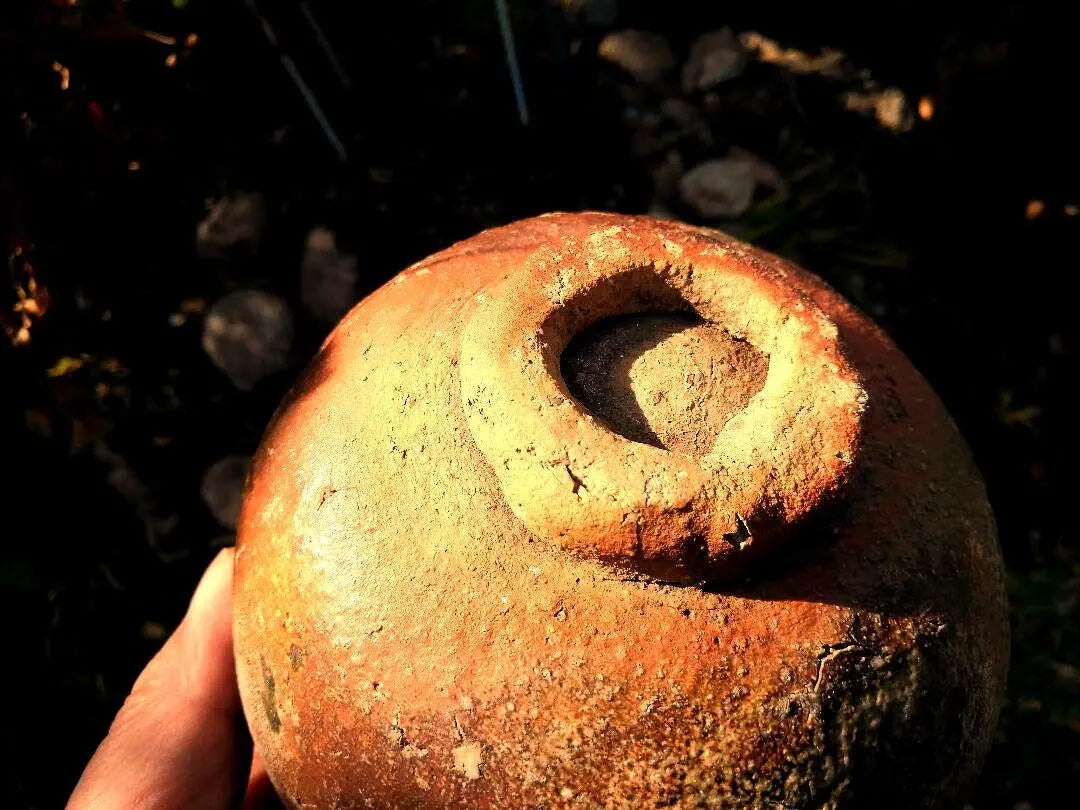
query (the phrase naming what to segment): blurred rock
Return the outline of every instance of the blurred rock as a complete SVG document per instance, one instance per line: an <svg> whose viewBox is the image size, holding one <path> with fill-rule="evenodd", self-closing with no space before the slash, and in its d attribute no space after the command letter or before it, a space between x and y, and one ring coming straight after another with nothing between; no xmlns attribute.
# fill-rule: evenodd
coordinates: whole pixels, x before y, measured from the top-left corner
<svg viewBox="0 0 1080 810"><path fill-rule="evenodd" d="M675 98L667 98L660 105L660 113L677 128L680 134L692 137L702 146L711 146L713 142L713 132L697 107L681 99Z"/></svg>
<svg viewBox="0 0 1080 810"><path fill-rule="evenodd" d="M749 151L737 146L732 146L728 152L728 158L747 161L753 168L757 184L774 191L787 191L787 184L783 177L775 167Z"/></svg>
<svg viewBox="0 0 1080 810"><path fill-rule="evenodd" d="M306 310L318 320L326 324L334 324L345 314L355 301L358 276L357 259L354 255L338 251L334 232L322 227L315 227L308 235L301 264L301 301Z"/></svg>
<svg viewBox="0 0 1080 810"><path fill-rule="evenodd" d="M663 151L676 144L679 139L679 133L665 127L665 118L659 111L652 110L638 116L630 140L630 150L633 157L641 158Z"/></svg>
<svg viewBox="0 0 1080 810"><path fill-rule="evenodd" d="M634 29L626 29L606 35L599 44L598 51L600 57L615 64L633 76L636 81L643 84L657 83L673 70L676 64L675 57L666 38L656 33Z"/></svg>
<svg viewBox="0 0 1080 810"><path fill-rule="evenodd" d="M738 217L751 205L756 185L753 168L748 162L735 159L725 158L705 162L695 167L685 174L679 182L679 193L682 201L701 217L709 219Z"/></svg>
<svg viewBox="0 0 1080 810"><path fill-rule="evenodd" d="M651 173L653 182L654 200L654 206L663 206L661 201L670 199L677 195L679 182L686 171L680 154L677 150L669 150L661 161L654 166Z"/></svg>
<svg viewBox="0 0 1080 810"><path fill-rule="evenodd" d="M214 202L206 218L198 224L196 233L198 253L202 258L225 258L253 254L257 249L266 225L266 206L263 196L255 192L234 192Z"/></svg>
<svg viewBox="0 0 1080 810"><path fill-rule="evenodd" d="M602 27L613 25L618 15L618 0L562 0L561 5L567 17L572 20L594 26Z"/></svg>
<svg viewBox="0 0 1080 810"><path fill-rule="evenodd" d="M893 87L883 89L860 92L853 91L846 94L844 100L847 109L873 115L881 125L895 132L907 132L914 126L915 112L900 89Z"/></svg>
<svg viewBox="0 0 1080 810"><path fill-rule="evenodd" d="M209 511L220 525L229 529L235 529L243 497L245 483L250 464L250 457L235 455L222 458L209 467L204 474L200 489L201 496Z"/></svg>
<svg viewBox="0 0 1080 810"><path fill-rule="evenodd" d="M784 186L783 179L775 168L745 150L732 148L727 157L707 161L696 166L684 175L678 183L679 195L683 203L704 219L731 219L742 215L752 203L758 185L781 190Z"/></svg>
<svg viewBox="0 0 1080 810"><path fill-rule="evenodd" d="M706 90L741 74L746 64L747 52L729 27L701 35L692 45L688 58L683 67L681 77L683 89L688 93L698 90Z"/></svg>
<svg viewBox="0 0 1080 810"><path fill-rule="evenodd" d="M713 134L708 124L694 105L679 98L665 98L657 108L637 116L630 142L631 153L639 158L665 152L679 143L690 139L703 147L711 147L713 143Z"/></svg>
<svg viewBox="0 0 1080 810"><path fill-rule="evenodd" d="M162 562L171 562L186 557L190 550L184 542L177 542L174 531L179 521L179 515L163 507L153 491L121 455L115 452L101 439L93 442L94 457L106 467L105 480L133 509L143 527L147 544Z"/></svg>
<svg viewBox="0 0 1080 810"><path fill-rule="evenodd" d="M203 325L202 346L214 364L229 376L235 386L241 390L251 390L265 376L283 370L288 366L293 337L292 315L284 299L258 290L241 290L229 294L216 302L209 311Z"/></svg>

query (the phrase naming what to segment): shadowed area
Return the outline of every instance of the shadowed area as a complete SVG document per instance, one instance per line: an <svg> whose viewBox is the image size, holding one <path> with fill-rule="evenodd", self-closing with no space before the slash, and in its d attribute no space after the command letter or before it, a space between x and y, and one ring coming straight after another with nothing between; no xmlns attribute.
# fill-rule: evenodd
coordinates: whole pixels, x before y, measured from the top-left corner
<svg viewBox="0 0 1080 810"><path fill-rule="evenodd" d="M561 373L571 393L594 415L618 433L634 441L696 457L710 453L727 420L746 407L751 397L763 388L768 369L768 357L721 328L705 322L694 313L649 313L610 317L597 322L574 337L561 356Z"/></svg>

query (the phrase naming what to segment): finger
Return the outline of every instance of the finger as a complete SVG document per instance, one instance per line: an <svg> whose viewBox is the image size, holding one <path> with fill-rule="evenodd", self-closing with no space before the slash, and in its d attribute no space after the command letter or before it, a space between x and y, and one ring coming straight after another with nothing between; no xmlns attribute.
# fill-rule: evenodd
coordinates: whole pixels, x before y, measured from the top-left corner
<svg viewBox="0 0 1080 810"><path fill-rule="evenodd" d="M70 800L68 810L109 810L135 807L150 810L197 807L213 810L232 807L243 793L250 754L236 684L232 652L231 613L232 549L222 550L204 574L179 627L138 678L130 694L82 776Z"/></svg>

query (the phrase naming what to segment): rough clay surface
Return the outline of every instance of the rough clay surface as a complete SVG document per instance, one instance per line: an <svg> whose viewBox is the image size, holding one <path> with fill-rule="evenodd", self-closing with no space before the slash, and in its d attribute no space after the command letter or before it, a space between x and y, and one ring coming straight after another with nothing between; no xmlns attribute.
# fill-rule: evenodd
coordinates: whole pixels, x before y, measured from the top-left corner
<svg viewBox="0 0 1080 810"><path fill-rule="evenodd" d="M271 424L254 464L239 525L235 613L237 667L249 724L277 789L293 807L541 807L921 808L958 806L989 742L1003 690L1008 642L999 550L982 483L955 428L928 386L879 329L807 272L710 230L607 214L556 214L485 232L406 270L355 308L340 324ZM753 527L768 536L769 519L789 526L745 574L734 580L724 552L708 558L709 584L677 584L647 576L647 560L671 561L687 549L628 547L616 559L558 534L576 499L602 526L609 514L587 500L606 493L623 498L612 462L553 478L561 458L492 459L521 426L493 424L481 377L523 386L520 367L492 359L484 338L508 327L491 319L509 283L528 322L560 312L560 285L529 288L537 280L569 266L577 279L611 264L639 271L635 289L658 291L645 279L729 278L761 317L742 334L755 349L739 353L722 334L679 331L629 362L630 390L659 392L665 372L647 371L650 354L700 370L710 349L756 390L720 394L724 402L697 422L639 401L658 443L634 441L610 413L590 413L561 382L563 348L593 321L631 313L693 309L714 329L741 336L736 308L711 317L703 300L663 295L591 309L541 338L529 331L515 347L521 367L539 357L562 399L535 403L521 421L570 431L536 444L557 453L615 447L630 461L706 470L691 500L630 504L633 524L666 526L666 510L690 509L708 526L724 517L725 493L755 505L764 491L786 508L760 511ZM752 472L702 466L718 449L693 434L702 425L722 439L729 423L790 399L774 443L802 454L790 465L806 479L758 481ZM817 377L779 368L808 344L811 358L831 346L830 325L843 354ZM807 382L830 390L815 400L838 413L836 431L803 414ZM850 459L822 458L816 468L808 448L853 442ZM539 477L536 496L518 493L516 474ZM752 426L736 426L749 451L762 441ZM490 399L498 408L522 407L501 388ZM546 522L534 512L549 496L554 508ZM769 323L791 340L770 343ZM775 473L778 456L760 462Z"/></svg>
<svg viewBox="0 0 1080 810"><path fill-rule="evenodd" d="M632 440L700 458L712 450L728 420L747 406L751 397L763 388L769 359L744 341L737 340L721 327L704 324L686 314L678 314L646 314L615 317L596 324L571 341L562 355L562 375L570 391L579 402L612 429Z"/></svg>

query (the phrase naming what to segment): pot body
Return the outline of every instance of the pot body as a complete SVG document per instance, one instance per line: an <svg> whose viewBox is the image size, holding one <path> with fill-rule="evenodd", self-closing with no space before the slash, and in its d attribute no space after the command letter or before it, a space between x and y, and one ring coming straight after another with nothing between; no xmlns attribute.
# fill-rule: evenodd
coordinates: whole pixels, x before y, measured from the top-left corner
<svg viewBox="0 0 1080 810"><path fill-rule="evenodd" d="M558 214L486 232L412 266L358 305L338 326L270 425L253 465L240 521L235 590L235 639L239 680L249 725L277 790L294 807L942 807L958 805L989 744L1003 692L1008 642L1000 553L982 482L955 427L930 388L883 333L817 277L711 230L607 214ZM740 484L714 478L737 466L731 459L714 464L628 440L634 460L673 470L662 498L650 496L651 466L642 502L623 511L637 529L637 545L615 548L607 506L625 496L607 445L580 470L572 454L609 428L567 393L544 337L550 317L501 357L492 334L505 327L506 284L514 282L512 316L568 306L561 278L616 264L622 274L707 276L720 261L758 284L785 329L789 313L824 313L842 357L829 366L858 402L828 422L853 419L851 430L814 429L800 453L826 455L838 486L801 477L787 489L739 508L735 530L718 517L687 524L723 492L738 501ZM502 395L529 386L527 343L548 359L538 374L559 391L530 410ZM705 567L695 570L671 544L689 530L701 533ZM610 307L591 302L563 332L629 305L617 295ZM553 423L570 457L540 458L523 423L543 450ZM744 570L733 563L745 533L760 538L757 562ZM701 468L707 481L680 501L678 487ZM700 311L709 303L685 292L679 303ZM534 422L544 407L563 421ZM776 474L747 486L765 493ZM772 375L783 347L767 357ZM769 520L790 526L770 536Z"/></svg>

